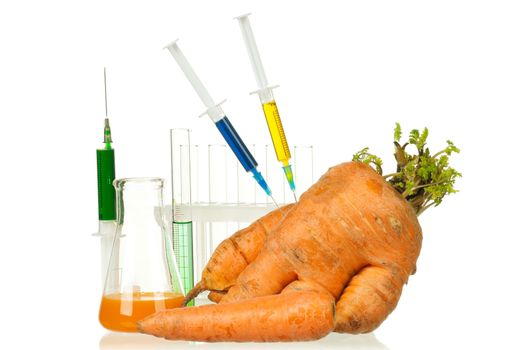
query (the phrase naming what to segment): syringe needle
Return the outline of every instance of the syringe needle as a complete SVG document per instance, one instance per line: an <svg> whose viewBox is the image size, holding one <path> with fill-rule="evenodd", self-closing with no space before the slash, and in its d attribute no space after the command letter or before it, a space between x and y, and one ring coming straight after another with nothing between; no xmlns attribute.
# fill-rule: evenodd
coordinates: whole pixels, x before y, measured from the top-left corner
<svg viewBox="0 0 527 350"><path fill-rule="evenodd" d="M294 198L295 202L298 202L296 194L296 190L292 190L292 191Z"/></svg>
<svg viewBox="0 0 527 350"><path fill-rule="evenodd" d="M106 73L106 68L105 66L103 71L104 77L104 87L105 107L105 115L106 115L104 127L104 138L105 148L107 149L111 149L112 138L111 137L111 132L108 115L107 102L107 94Z"/></svg>
<svg viewBox="0 0 527 350"><path fill-rule="evenodd" d="M269 195L269 196L273 202L276 207L279 208L279 206L272 195Z"/></svg>
<svg viewBox="0 0 527 350"><path fill-rule="evenodd" d="M108 117L107 99L107 92L106 75L106 67L104 67L104 87L105 105L105 116Z"/></svg>

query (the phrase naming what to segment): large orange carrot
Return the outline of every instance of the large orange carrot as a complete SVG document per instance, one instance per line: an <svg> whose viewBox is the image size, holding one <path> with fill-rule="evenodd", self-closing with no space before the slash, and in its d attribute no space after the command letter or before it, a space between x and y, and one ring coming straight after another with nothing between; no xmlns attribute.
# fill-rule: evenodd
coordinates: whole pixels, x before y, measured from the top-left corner
<svg viewBox="0 0 527 350"><path fill-rule="evenodd" d="M286 324L275 319L263 323L272 329L271 325L276 324L278 329L262 336L259 331L253 331L254 323L278 311L285 319L289 319L288 308L293 306L312 311L317 308L299 296L282 293L283 289L292 290L301 281L307 281L313 285L320 286L337 301L336 330L359 332L372 330L390 313L399 297L402 286L415 268L415 264L421 245L421 232L414 210L389 184L370 167L362 163L350 162L331 168L318 182L302 195L298 204L292 207L286 216L268 236L259 254L241 273L218 305L163 311L152 316L141 324L141 331L172 339L213 340L246 340L281 339L280 329L287 329ZM303 324L302 329L312 329L310 335L301 335L312 339L323 335L317 327L319 321L312 320ZM371 300L369 307L357 307L349 300ZM220 281L224 278L215 273L209 276ZM299 290L295 292L302 295L305 291ZM392 300L387 307L385 300ZM209 285L214 285L215 281L208 281Z"/></svg>

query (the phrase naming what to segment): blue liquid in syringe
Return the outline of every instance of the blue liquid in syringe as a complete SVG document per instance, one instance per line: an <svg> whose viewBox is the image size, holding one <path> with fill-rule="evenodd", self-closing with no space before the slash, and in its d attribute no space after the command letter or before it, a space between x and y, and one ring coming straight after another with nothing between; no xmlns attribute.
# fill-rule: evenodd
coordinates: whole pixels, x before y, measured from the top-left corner
<svg viewBox="0 0 527 350"><path fill-rule="evenodd" d="M247 172L251 171L255 179L268 195L272 195L268 186L260 172L257 169L258 164L232 125L227 117L225 117L215 123L215 124L229 146Z"/></svg>
<svg viewBox="0 0 527 350"><path fill-rule="evenodd" d="M249 171L258 166L257 162L251 154L242 140L226 116L220 120L215 123L215 124L229 146L235 154L238 159L246 171Z"/></svg>

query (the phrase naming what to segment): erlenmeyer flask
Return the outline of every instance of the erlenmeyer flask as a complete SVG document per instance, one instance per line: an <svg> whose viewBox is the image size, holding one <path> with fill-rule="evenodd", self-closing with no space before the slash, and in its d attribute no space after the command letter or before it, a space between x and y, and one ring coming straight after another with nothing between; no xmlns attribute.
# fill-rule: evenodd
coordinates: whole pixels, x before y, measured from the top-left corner
<svg viewBox="0 0 527 350"><path fill-rule="evenodd" d="M131 332L137 332L136 322L157 311L181 306L184 298L180 275L172 248L172 242L163 213L163 202L162 195L164 183L161 178L129 178L114 180L117 197L117 225L100 308L99 319L101 324L109 330Z"/></svg>

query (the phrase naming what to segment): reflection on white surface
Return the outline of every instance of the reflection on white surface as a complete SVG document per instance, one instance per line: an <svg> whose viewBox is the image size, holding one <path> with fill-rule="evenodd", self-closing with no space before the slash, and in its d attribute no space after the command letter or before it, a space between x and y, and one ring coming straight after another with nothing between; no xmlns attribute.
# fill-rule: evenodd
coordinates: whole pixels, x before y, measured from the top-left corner
<svg viewBox="0 0 527 350"><path fill-rule="evenodd" d="M171 341L142 334L112 333L108 333L102 337L99 344L101 350L111 350L124 349L128 350L159 349L186 349L190 348L203 349L211 348L220 349L246 349L249 347L252 349L310 349L333 348L351 348L355 350L388 350L388 348L378 341L373 333L360 335L355 335L332 333L324 338L317 341L307 342L281 343L207 343L199 342Z"/></svg>

